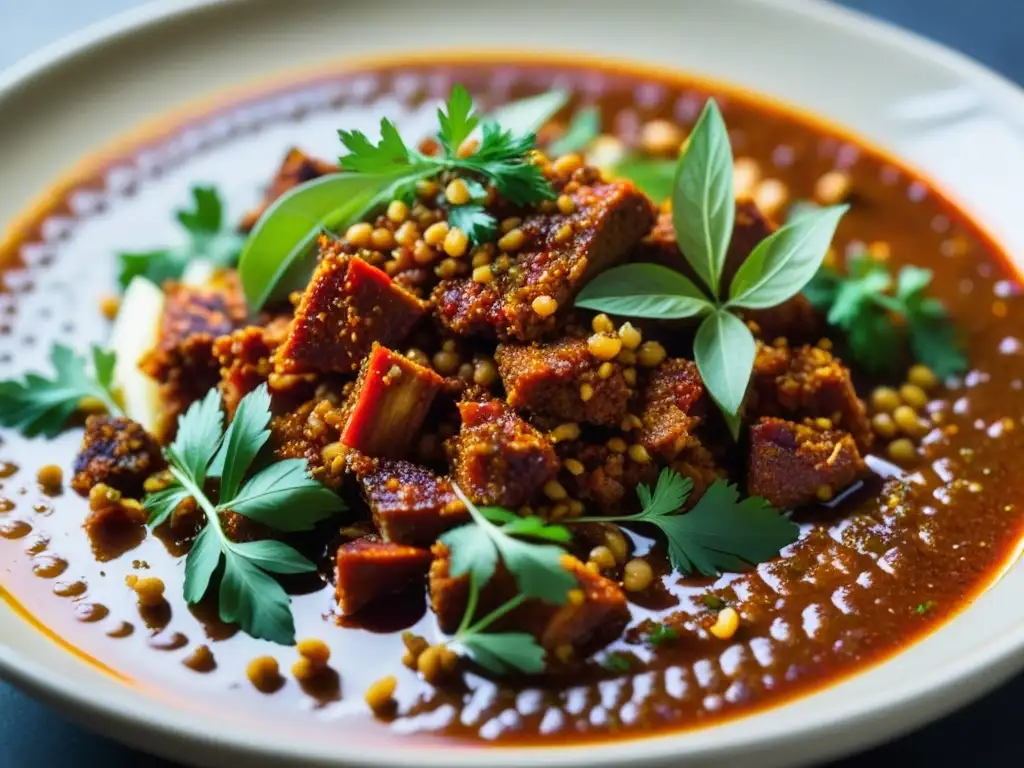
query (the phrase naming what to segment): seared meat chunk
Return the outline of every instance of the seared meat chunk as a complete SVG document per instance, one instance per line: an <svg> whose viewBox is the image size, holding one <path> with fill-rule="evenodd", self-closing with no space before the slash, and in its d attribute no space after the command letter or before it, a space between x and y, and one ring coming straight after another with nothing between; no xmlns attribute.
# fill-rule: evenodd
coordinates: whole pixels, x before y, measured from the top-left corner
<svg viewBox="0 0 1024 768"><path fill-rule="evenodd" d="M365 537L343 544L338 548L336 558L336 596L339 609L343 615L351 615L369 603L399 591L425 576L431 564L432 556L428 550L396 543L380 541L372 537Z"/></svg>
<svg viewBox="0 0 1024 768"><path fill-rule="evenodd" d="M283 341L287 325L278 320L265 327L249 326L214 340L213 352L220 366L220 379L219 386L228 418L232 417L241 399L267 381L273 368L272 357L274 351Z"/></svg>
<svg viewBox="0 0 1024 768"><path fill-rule="evenodd" d="M777 306L758 310L742 310L741 315L744 320L751 324L756 335L769 343L778 338L784 337L791 343L811 343L821 336L822 322L818 312L804 294L799 293Z"/></svg>
<svg viewBox="0 0 1024 768"><path fill-rule="evenodd" d="M128 496L138 498L142 497L144 480L150 475L164 468L165 464L160 447L155 439L138 423L126 418L103 415L92 415L87 420L82 446L73 466L74 476L71 482L72 488L83 496L88 496L91 489L101 483Z"/></svg>
<svg viewBox="0 0 1024 768"><path fill-rule="evenodd" d="M336 395L325 391L325 397L316 397L302 404L293 411L276 416L270 421L271 443L278 459L301 458L306 460L313 478L333 488L339 487L345 476L345 447L339 442L340 432L345 420L345 412Z"/></svg>
<svg viewBox="0 0 1024 768"><path fill-rule="evenodd" d="M554 190L573 199L572 213L563 213L551 205L552 212L526 213L516 235L499 240L500 255L491 266L494 279L481 283L468 276L443 280L433 292L437 314L442 324L457 334L525 341L536 339L557 328L557 314L539 314L532 305L537 297L550 297L559 308L568 309L575 295L593 276L623 260L627 253L649 230L653 221L651 202L629 182L602 183L597 168L584 167L559 174L549 171Z"/></svg>
<svg viewBox="0 0 1024 768"><path fill-rule="evenodd" d="M552 343L523 345L503 344L498 346L495 356L501 378L507 393L507 400L511 407L528 409L534 413L568 422L584 422L604 426L619 426L626 413L633 390L626 380L622 363L598 360L590 351L587 339L567 338Z"/></svg>
<svg viewBox="0 0 1024 768"><path fill-rule="evenodd" d="M362 259L344 252L342 243L325 237L320 240L321 260L297 308L286 340L275 355L275 371L282 374L296 374L322 372L350 373L356 370L375 342L385 345L392 345L404 339L418 319L427 311L425 303L393 282L388 275Z"/></svg>
<svg viewBox="0 0 1024 768"><path fill-rule="evenodd" d="M815 346L790 347L759 344L755 360L750 392L747 403L747 413L752 416L769 416L830 419L832 426L850 432L862 454L871 448L872 432L864 403L857 397L849 370L827 350Z"/></svg>
<svg viewBox="0 0 1024 768"><path fill-rule="evenodd" d="M695 427L700 423L704 409L704 387L695 363L681 359L669 359L664 362L651 374L643 394L643 409L640 417L642 424L637 435L638 441L652 455L657 455L670 461L685 448Z"/></svg>
<svg viewBox="0 0 1024 768"><path fill-rule="evenodd" d="M493 625L496 631L522 631L534 635L542 646L549 651L568 646L578 651L592 652L614 640L621 634L629 619L628 605L622 589L614 582L587 569L581 561L566 553L564 560L566 569L575 576L582 594L560 606L548 604L536 599L528 600ZM440 542L433 547L435 558L430 567L429 582L431 606L443 631L451 633L456 630L466 609L469 576L451 577L449 569L449 550ZM475 617L480 617L517 594L515 583L508 571L500 565L498 571L481 591Z"/></svg>
<svg viewBox="0 0 1024 768"><path fill-rule="evenodd" d="M311 156L296 148L291 148L287 153L282 163L265 192L262 202L244 215L239 228L244 232L249 232L263 214L281 195L302 183L340 170L336 165Z"/></svg>
<svg viewBox="0 0 1024 768"><path fill-rule="evenodd" d="M816 501L826 501L864 474L866 467L851 435L843 431L817 428L810 423L800 424L776 418L762 418L751 428L748 473L748 493L752 496L762 496L777 508L791 508Z"/></svg>
<svg viewBox="0 0 1024 768"><path fill-rule="evenodd" d="M550 441L498 399L483 402L463 401L458 406L462 421L460 432L452 441L451 447L453 476L461 489L475 503L502 506L515 509L528 502L558 470L558 460Z"/></svg>
<svg viewBox="0 0 1024 768"><path fill-rule="evenodd" d="M657 480L658 466L652 462L636 462L626 453L611 449L607 444L572 441L557 444L557 452L564 465L577 467L575 471L562 472L559 477L570 497L584 502L589 512L616 513L636 505L635 487L641 483L651 483Z"/></svg>
<svg viewBox="0 0 1024 768"><path fill-rule="evenodd" d="M464 504L454 495L449 478L439 476L427 468L410 462L371 458L359 455L350 459L350 468L356 476L372 515L374 524L384 540L407 545L429 547L443 532L468 521L468 514Z"/></svg>
<svg viewBox="0 0 1024 768"><path fill-rule="evenodd" d="M200 287L181 284L170 284L165 288L166 298L157 347L146 355L140 363L140 369L161 384L160 391L165 408L156 431L161 439L172 437L175 430L177 417L219 381L220 365L213 351L215 339L232 332L243 325L246 319L246 307L236 275L229 273L227 277L214 285Z"/></svg>
<svg viewBox="0 0 1024 768"><path fill-rule="evenodd" d="M405 455L412 440L418 434L435 396L443 387L443 380L436 372L374 342L372 350L362 366L359 376L344 406L346 417L340 440L346 446L371 457L400 458Z"/></svg>

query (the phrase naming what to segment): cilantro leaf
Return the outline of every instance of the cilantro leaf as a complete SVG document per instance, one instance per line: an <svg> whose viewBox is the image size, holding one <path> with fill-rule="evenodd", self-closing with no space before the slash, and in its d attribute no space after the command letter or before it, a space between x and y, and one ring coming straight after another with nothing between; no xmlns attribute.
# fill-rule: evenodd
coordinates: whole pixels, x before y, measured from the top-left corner
<svg viewBox="0 0 1024 768"><path fill-rule="evenodd" d="M526 674L538 674L545 670L545 651L533 636L526 633L511 632L509 633L475 633L469 634L459 640L476 663L488 670L497 674L503 674L513 670Z"/></svg>
<svg viewBox="0 0 1024 768"><path fill-rule="evenodd" d="M226 498L234 498L244 476L255 458L270 437L268 426L270 421L270 396L266 384L261 384L255 391L241 401L223 439L218 456L214 460L215 465L222 466L220 494Z"/></svg>
<svg viewBox="0 0 1024 768"><path fill-rule="evenodd" d="M653 492L647 484L641 484L637 487L636 491L642 505L642 510L640 514L644 517L656 517L674 513L682 507L694 487L692 478L681 476L676 472L666 467L660 473Z"/></svg>
<svg viewBox="0 0 1024 768"><path fill-rule="evenodd" d="M406 145L393 122L383 117L380 124L381 139L376 145L363 132L338 130L339 138L349 153L338 160L343 170L362 173L384 175L395 174L412 167L416 157Z"/></svg>
<svg viewBox="0 0 1024 768"><path fill-rule="evenodd" d="M535 136L531 134L516 136L492 122L484 122L481 144L476 153L466 158L450 161L453 168L478 173L488 179L506 199L516 205L526 205L556 198L556 194L539 167L532 162L529 155L535 145Z"/></svg>
<svg viewBox="0 0 1024 768"><path fill-rule="evenodd" d="M170 516L190 495L189 491L179 484L174 484L164 489L147 495L144 500L144 509L149 513L148 524L154 528L165 522Z"/></svg>
<svg viewBox="0 0 1024 768"><path fill-rule="evenodd" d="M233 548L224 548L224 569L219 592L219 614L222 621L239 624L252 637L284 644L294 644L295 628L288 595L276 580Z"/></svg>
<svg viewBox="0 0 1024 768"><path fill-rule="evenodd" d="M439 109L437 114L440 127L438 138L448 158L455 157L460 146L471 134L479 122L479 117L474 113L472 99L464 86L458 84L453 87L447 103L447 112Z"/></svg>
<svg viewBox="0 0 1024 768"><path fill-rule="evenodd" d="M318 522L345 508L340 497L310 477L307 462L303 459L286 459L270 465L253 476L241 489L236 497L221 501L220 508L227 509L282 531L296 531L309 530Z"/></svg>
<svg viewBox="0 0 1024 768"><path fill-rule="evenodd" d="M223 434L223 413L221 409L221 398L218 390L212 388L203 399L193 403L179 419L176 437L166 450L172 461L193 480L196 485L201 486L206 478L208 465L218 450Z"/></svg>
<svg viewBox="0 0 1024 768"><path fill-rule="evenodd" d="M183 595L187 603L194 604L200 601L208 589L211 580L221 560L221 548L214 527L208 525L202 529L195 539L186 559Z"/></svg>
<svg viewBox="0 0 1024 768"><path fill-rule="evenodd" d="M481 205L473 204L467 204L453 207L449 210L448 221L450 227L462 230L467 236L472 246L492 240L498 231L498 223L495 217L488 213Z"/></svg>
<svg viewBox="0 0 1024 768"><path fill-rule="evenodd" d="M283 574L296 574L316 571L315 564L301 555L298 551L282 542L272 539L259 540L231 545L231 549L236 555L241 555L247 560L268 572Z"/></svg>
<svg viewBox="0 0 1024 768"><path fill-rule="evenodd" d="M601 666L610 671L623 673L631 671L633 667L633 656L622 652L609 652L600 662Z"/></svg>
<svg viewBox="0 0 1024 768"><path fill-rule="evenodd" d="M48 379L37 373L27 373L21 381L16 379L0 381L0 425L17 428L28 437L39 435L53 437L60 433L68 420L79 408L83 400L90 398L97 400L113 415L121 415L122 411L116 401L112 387L113 368L116 358L113 352L106 352L96 346L92 347L92 375L84 358L76 355L70 348L57 344L51 350L50 361L55 373L54 378Z"/></svg>
<svg viewBox="0 0 1024 768"><path fill-rule="evenodd" d="M600 134L601 111L595 106L589 106L576 112L563 135L551 143L548 150L552 157L582 151Z"/></svg>

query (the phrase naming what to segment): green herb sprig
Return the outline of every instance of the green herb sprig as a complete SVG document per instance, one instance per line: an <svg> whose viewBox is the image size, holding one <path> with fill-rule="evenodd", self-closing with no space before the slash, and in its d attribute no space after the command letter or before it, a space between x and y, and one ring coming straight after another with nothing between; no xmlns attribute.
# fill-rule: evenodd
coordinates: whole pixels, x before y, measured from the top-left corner
<svg viewBox="0 0 1024 768"><path fill-rule="evenodd" d="M725 261L734 228L735 208L732 153L725 124L714 100L709 100L690 136L687 148L677 163L673 183L672 214L677 243L685 259L699 279L699 285L682 274L658 265L638 263L622 265L600 274L581 291L575 302L578 307L634 317L658 319L702 318L694 341L694 356L706 388L726 418L734 436L738 433L740 412L753 366L756 345L751 333L736 311L776 306L801 290L818 270L846 205L809 211L760 242L740 266L729 286L722 285Z"/></svg>
<svg viewBox="0 0 1024 768"><path fill-rule="evenodd" d="M636 514L570 519L566 523L583 522L648 523L657 526L667 538L669 559L674 570L686 574L696 572L708 576L716 576L725 571L742 571L747 564L757 564L777 556L782 548L796 541L800 535L798 526L782 515L761 497L750 497L740 500L738 491L734 485L721 479L714 482L689 512L682 513L681 509L692 491L693 481L665 467L660 474L654 489L642 484L636 488L642 507Z"/></svg>
<svg viewBox="0 0 1024 768"><path fill-rule="evenodd" d="M469 575L469 595L461 626L449 642L460 647L481 666L495 673L504 673L511 669L530 674L541 672L545 666L545 653L533 636L525 633L489 633L484 630L530 597L561 606L568 600L569 592L578 586L576 580L563 566L564 550L556 544L567 542L571 537L568 529L559 525L551 525L536 516L521 517L501 507L476 507L456 485L452 487L466 507L473 521L443 534L441 540L450 550L450 574L454 577ZM473 622L480 590L494 575L500 560L512 575L518 590L517 595L480 620ZM526 537L552 543L525 542L521 537Z"/></svg>
<svg viewBox="0 0 1024 768"><path fill-rule="evenodd" d="M827 313L827 322L844 332L851 357L868 372L881 373L906 357L908 350L916 360L928 366L941 378L963 373L968 365L961 342L942 302L924 293L933 278L931 270L908 265L901 268L894 278L886 264L860 251L849 260L846 275L832 268L823 268L804 289L809 300L819 309Z"/></svg>
<svg viewBox="0 0 1024 768"><path fill-rule="evenodd" d="M242 399L234 417L225 431L220 393L212 388L205 398L193 404L179 420L176 439L163 450L175 482L144 499L151 527L162 525L185 500L193 498L207 519L186 559L184 597L191 605L203 599L216 571L223 565L218 595L219 615L223 621L237 623L247 634L282 644L294 644L295 630L288 595L271 574L295 574L315 571L316 565L282 541L268 539L241 543L232 541L224 530L221 515L230 511L282 532L310 530L320 521L345 508L341 498L309 477L305 459L289 459L269 464L244 481L269 437L270 397L265 384ZM215 504L206 490L206 481L212 477L220 478L219 502Z"/></svg>
<svg viewBox="0 0 1024 768"><path fill-rule="evenodd" d="M454 87L444 109L438 111L440 156L427 156L407 145L392 122L382 118L379 141L375 143L362 132L339 130L339 137L347 153L339 159L343 171L301 184L281 196L260 218L245 245L239 264L240 279L250 308L259 309L269 301L279 300L306 283L316 259L312 246L323 231L339 231L367 217L391 199L413 200L417 182L454 170L473 182L471 202L451 208L449 223L462 229L473 244L487 240L497 234L497 223L481 204L487 193L482 183L492 184L501 195L518 206L554 198L554 191L530 156L535 144L535 132L567 101L565 93L551 92L510 104L482 119L474 110L472 99L463 86ZM481 139L476 151L466 157L458 157L459 146L479 132Z"/></svg>
<svg viewBox="0 0 1024 768"><path fill-rule="evenodd" d="M177 220L185 230L188 238L186 245L141 252L122 252L118 254L119 266L118 281L123 291L135 276L145 277L158 285L167 280L180 278L191 261L204 260L218 267L233 267L237 262L245 240L244 236L231 229L226 229L223 204L216 188L206 186L195 186L191 188L192 208L178 210L175 215Z"/></svg>
<svg viewBox="0 0 1024 768"><path fill-rule="evenodd" d="M600 111L596 106L590 106L579 110L575 113L564 134L549 145L548 150L552 156L556 156L583 151L594 141L600 133L601 116Z"/></svg>
<svg viewBox="0 0 1024 768"><path fill-rule="evenodd" d="M85 358L75 354L70 348L57 344L51 349L50 360L56 375L51 379L36 373L27 373L21 381L16 379L0 381L0 425L16 428L29 437L40 435L52 438L61 432L69 418L88 400L98 401L111 415L123 416L113 388L113 375L117 356L94 345L91 351L91 369Z"/></svg>

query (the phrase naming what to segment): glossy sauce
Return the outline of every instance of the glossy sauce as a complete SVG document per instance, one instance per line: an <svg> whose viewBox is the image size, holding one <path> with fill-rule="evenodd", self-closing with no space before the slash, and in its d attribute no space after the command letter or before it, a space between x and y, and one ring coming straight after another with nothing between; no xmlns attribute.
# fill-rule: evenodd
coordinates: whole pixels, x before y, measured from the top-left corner
<svg viewBox="0 0 1024 768"><path fill-rule="evenodd" d="M663 585L635 603L633 628L610 649L634 656L632 670L614 673L595 664L584 679L499 687L470 673L462 686L434 690L401 665L399 631L408 627L432 640L440 636L419 592L344 623L333 615L333 588L319 580L292 597L298 637L320 637L332 647L331 674L301 685L287 673L296 652L254 640L219 623L210 604L187 608L181 599L184 553L149 535L92 543L81 527L87 503L70 492L50 498L34 482L41 465L58 462L67 476L81 435L77 428L48 443L5 432L0 454L0 588L40 625L133 684L153 689L174 704L230 718L259 719L317 739L452 738L518 743L592 740L687 728L754 711L826 684L888 656L937 627L999 575L1020 542L1024 516L1016 500L1024 495L1024 354L1015 333L1024 320L1017 277L991 243L923 182L880 156L801 118L732 92L712 94L689 80L540 63L496 66L401 66L307 82L188 121L153 144L132 148L59 194L4 255L4 293L0 294L0 378L31 368L45 369L45 354L55 339L79 348L107 335L97 302L114 288L114 252L178 242L170 213L196 181L216 182L228 197L233 218L255 201L289 144L334 158L337 126L371 129L383 113L396 119L404 134L424 134L432 123L433 101L458 81L495 102L557 84L601 105L607 129L632 142L642 122L660 115L691 125L708 94L717 97L731 131L735 155L755 158L797 198L808 198L819 175L835 167L852 173L856 197L835 241L841 249L876 241L888 242L894 264L913 263L936 270L932 289L970 336L971 370L955 388L938 392L929 409L941 413L941 424L925 440L925 457L899 482L885 462L873 462L880 473L837 503L802 513L804 537L775 561L712 581L662 576ZM389 724L373 720L361 698L367 687L385 673L398 676L397 715ZM258 694L245 677L247 661L268 652L278 658L286 681L274 694ZM160 576L166 583L169 605L140 609L124 580L128 574ZM716 640L705 630L713 617L707 595L725 600L744 617L739 632L729 641ZM635 627L650 617L682 626L681 639L652 649ZM641 556L651 543L637 536Z"/></svg>

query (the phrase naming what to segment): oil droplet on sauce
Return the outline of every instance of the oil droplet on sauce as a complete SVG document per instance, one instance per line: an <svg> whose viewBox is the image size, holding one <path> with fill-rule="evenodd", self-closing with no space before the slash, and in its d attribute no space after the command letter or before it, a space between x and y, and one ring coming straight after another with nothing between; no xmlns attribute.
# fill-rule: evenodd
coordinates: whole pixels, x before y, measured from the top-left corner
<svg viewBox="0 0 1024 768"><path fill-rule="evenodd" d="M83 595L87 590L87 584L82 581L76 581L70 582L58 581L53 586L52 590L54 594L60 597L74 598Z"/></svg>
<svg viewBox="0 0 1024 768"><path fill-rule="evenodd" d="M0 536L9 539L19 539L29 534L32 530L32 526L26 522L19 520L0 520Z"/></svg>
<svg viewBox="0 0 1024 768"><path fill-rule="evenodd" d="M129 637L134 633L134 626L128 622L122 622L117 626L106 633L109 638L119 639Z"/></svg>
<svg viewBox="0 0 1024 768"><path fill-rule="evenodd" d="M99 621L105 618L109 615L109 609L102 605L97 603L91 603L81 602L76 604L75 609L76 618L81 622L92 623Z"/></svg>
<svg viewBox="0 0 1024 768"><path fill-rule="evenodd" d="M41 578L49 579L58 577L65 571L68 566L68 562L55 555L42 554L35 558L32 567L33 573Z"/></svg>

